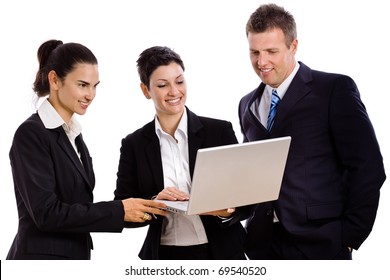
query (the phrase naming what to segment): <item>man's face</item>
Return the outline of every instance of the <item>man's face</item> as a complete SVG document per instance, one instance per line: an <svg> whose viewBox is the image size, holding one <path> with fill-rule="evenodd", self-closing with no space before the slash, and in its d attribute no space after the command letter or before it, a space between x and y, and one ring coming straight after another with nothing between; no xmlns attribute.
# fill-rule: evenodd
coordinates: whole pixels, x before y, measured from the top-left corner
<svg viewBox="0 0 390 280"><path fill-rule="evenodd" d="M250 58L253 68L262 81L264 83L276 89L289 75L293 70L295 66L295 55L298 43L297 38L293 41L289 48L286 46L284 33L280 28L275 28L262 33L248 33L247 39L249 44Z"/></svg>

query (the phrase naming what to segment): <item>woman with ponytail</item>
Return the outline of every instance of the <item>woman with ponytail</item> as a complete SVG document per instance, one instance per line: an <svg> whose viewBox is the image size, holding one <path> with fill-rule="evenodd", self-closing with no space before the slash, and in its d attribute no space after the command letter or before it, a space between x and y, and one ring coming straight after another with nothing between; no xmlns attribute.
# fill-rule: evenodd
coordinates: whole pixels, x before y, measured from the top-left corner
<svg viewBox="0 0 390 280"><path fill-rule="evenodd" d="M9 155L12 169L19 222L17 233L6 259L90 259L92 246L91 232L122 232L125 222L140 223L153 219L157 215L165 215L164 211L157 209L165 205L149 200L131 198L122 200L93 203L93 192L95 180L91 157L81 134L81 127L74 114L84 115L96 95L96 88L99 83L98 62L93 53L85 46L75 43L66 43L56 40L49 40L41 45L38 50L39 68L33 88L38 97L47 97L36 112L20 125L15 134Z"/></svg>

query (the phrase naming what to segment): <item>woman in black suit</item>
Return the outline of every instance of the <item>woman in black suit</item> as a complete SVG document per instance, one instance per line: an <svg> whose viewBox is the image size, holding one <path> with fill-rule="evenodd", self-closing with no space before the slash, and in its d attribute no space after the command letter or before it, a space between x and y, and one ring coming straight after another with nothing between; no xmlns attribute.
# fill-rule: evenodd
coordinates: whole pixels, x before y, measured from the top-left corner
<svg viewBox="0 0 390 280"><path fill-rule="evenodd" d="M184 66L180 56L169 48L156 46L143 51L137 61L138 70L141 81L141 88L145 98L153 100L156 112L154 120L123 139L117 176L117 187L115 193L115 199L124 199L130 197L141 197L145 199L184 200L188 198L197 150L203 148L238 143L230 122L198 116L185 107L187 94L186 82L184 76ZM246 207L236 209L226 209L205 214L188 216L170 213L165 217L152 220L144 243L139 255L140 259L246 259L243 248L245 233L240 221L247 217ZM130 224L129 228L146 224Z"/></svg>
<svg viewBox="0 0 390 280"><path fill-rule="evenodd" d="M81 127L73 113L83 115L94 98L99 80L97 59L89 49L82 45L74 43L63 44L61 41L51 40L42 44L38 50L39 68L34 85L34 90L39 97L49 96L41 105L37 112L20 125L15 134L10 152L10 156L19 220L18 231L6 259L90 259L90 251L93 247L90 232L122 232L125 222L142 223L151 218L151 214L166 215L163 211L152 207L160 207L164 205L151 201L133 198L124 200L93 203L93 190L95 183L92 161L81 134Z"/></svg>

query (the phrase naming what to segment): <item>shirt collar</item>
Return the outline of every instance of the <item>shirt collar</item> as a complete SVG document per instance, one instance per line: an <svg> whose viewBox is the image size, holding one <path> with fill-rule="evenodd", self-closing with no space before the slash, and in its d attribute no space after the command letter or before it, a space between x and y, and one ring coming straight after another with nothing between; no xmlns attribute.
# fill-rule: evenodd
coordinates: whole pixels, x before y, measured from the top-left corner
<svg viewBox="0 0 390 280"><path fill-rule="evenodd" d="M184 111L180 121L176 131L175 134L179 132L185 137L183 138L187 138L187 131L188 127L187 116L187 112L185 109ZM157 117L156 115L155 118L155 131L160 140L163 133L166 134L163 130L161 126Z"/></svg>
<svg viewBox="0 0 390 280"><path fill-rule="evenodd" d="M287 90L296 74L300 66L300 65L297 61L293 70L290 74L283 82L278 88L276 88L279 98L282 99ZM268 85L266 85L269 95L271 95L274 88L273 88Z"/></svg>
<svg viewBox="0 0 390 280"><path fill-rule="evenodd" d="M46 98L42 103L38 110L38 114L40 117L46 129L54 129L59 127L62 126L66 132L73 131L71 132L75 135L79 135L80 134L82 129L80 124L74 115L71 119L68 125L64 121L55 109Z"/></svg>

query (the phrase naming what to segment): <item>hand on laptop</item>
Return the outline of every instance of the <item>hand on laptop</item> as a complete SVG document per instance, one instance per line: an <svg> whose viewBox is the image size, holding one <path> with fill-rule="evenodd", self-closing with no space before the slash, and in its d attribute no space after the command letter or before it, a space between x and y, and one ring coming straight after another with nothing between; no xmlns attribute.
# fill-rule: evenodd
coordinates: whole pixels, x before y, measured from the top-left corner
<svg viewBox="0 0 390 280"><path fill-rule="evenodd" d="M154 219L157 215L166 216L166 212L160 209L165 207L165 203L157 202L151 200L147 200L138 198L129 198L122 201L124 208L125 215L124 220L127 222L143 222Z"/></svg>
<svg viewBox="0 0 390 280"><path fill-rule="evenodd" d="M180 191L177 187L171 186L173 187L167 187L158 194L155 198L156 199L163 200L180 201L184 201L189 199L189 195L186 193L182 191Z"/></svg>
<svg viewBox="0 0 390 280"><path fill-rule="evenodd" d="M211 215L225 218L229 218L235 212L235 208L229 208L227 209L219 210L203 213L200 215Z"/></svg>

